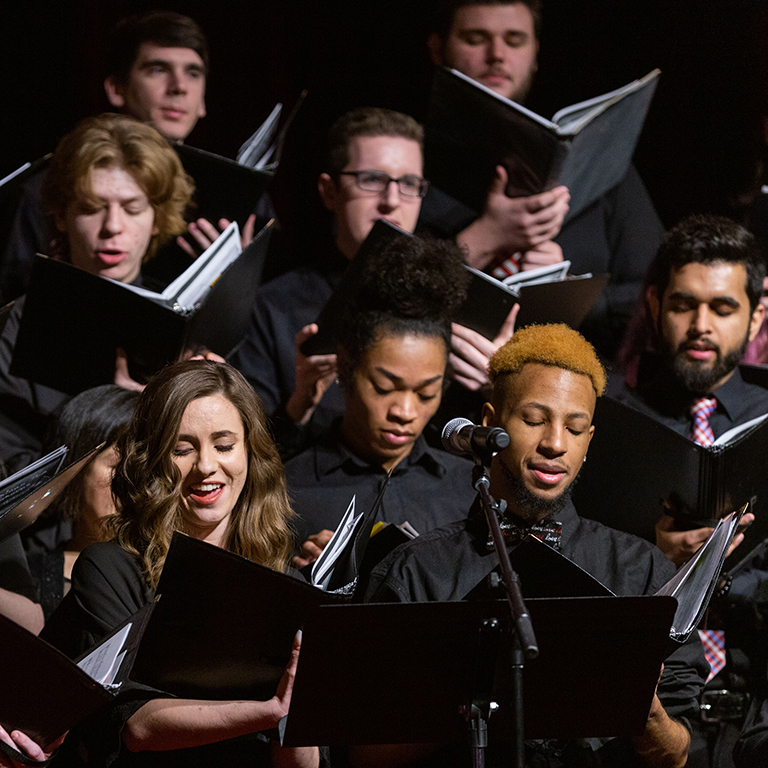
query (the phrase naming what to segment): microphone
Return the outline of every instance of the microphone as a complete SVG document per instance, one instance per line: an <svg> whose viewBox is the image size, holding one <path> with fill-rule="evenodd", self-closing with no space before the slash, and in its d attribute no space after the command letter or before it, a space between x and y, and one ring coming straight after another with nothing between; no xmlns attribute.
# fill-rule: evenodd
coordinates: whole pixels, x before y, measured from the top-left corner
<svg viewBox="0 0 768 768"><path fill-rule="evenodd" d="M442 432L442 444L446 451L455 455L469 455L482 459L489 458L489 454L501 450L510 444L510 437L502 428L479 426L464 418L455 418L447 423Z"/></svg>

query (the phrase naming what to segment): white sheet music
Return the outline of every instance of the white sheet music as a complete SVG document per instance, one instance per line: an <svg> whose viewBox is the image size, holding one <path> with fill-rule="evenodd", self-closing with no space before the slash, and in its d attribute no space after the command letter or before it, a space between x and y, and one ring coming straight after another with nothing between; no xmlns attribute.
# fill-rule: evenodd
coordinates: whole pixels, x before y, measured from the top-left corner
<svg viewBox="0 0 768 768"><path fill-rule="evenodd" d="M125 655L124 647L133 623L128 623L123 629L98 647L78 663L78 667L95 680L103 685L112 685Z"/></svg>

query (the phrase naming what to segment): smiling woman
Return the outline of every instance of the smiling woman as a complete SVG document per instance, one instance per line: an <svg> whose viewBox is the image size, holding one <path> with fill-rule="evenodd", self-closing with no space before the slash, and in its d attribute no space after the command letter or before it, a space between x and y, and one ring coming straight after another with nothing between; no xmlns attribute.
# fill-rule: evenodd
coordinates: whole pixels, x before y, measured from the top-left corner
<svg viewBox="0 0 768 768"><path fill-rule="evenodd" d="M293 514L289 506L282 465L268 431L260 401L243 377L231 366L205 361L189 361L169 366L152 379L140 397L132 421L116 444L118 458L112 487L118 510L106 524L114 539L85 549L75 566L71 590L49 625L46 638L71 655L77 655L152 599L175 530L179 530L274 569L285 571L291 547L290 521ZM143 752L140 765L316 766L320 757L317 748L283 749L271 745L262 732L276 727L287 711L298 654L298 641L275 697L267 701L214 702L168 699L155 690L132 689L129 703L119 701L102 721L74 736L88 743L96 765L108 764L118 743L122 751L120 765L134 765L133 752Z"/></svg>

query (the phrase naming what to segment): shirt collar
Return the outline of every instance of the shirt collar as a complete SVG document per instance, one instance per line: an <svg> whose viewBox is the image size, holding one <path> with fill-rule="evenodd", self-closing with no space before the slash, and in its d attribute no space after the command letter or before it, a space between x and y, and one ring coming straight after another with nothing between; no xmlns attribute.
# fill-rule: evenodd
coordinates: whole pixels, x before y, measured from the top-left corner
<svg viewBox="0 0 768 768"><path fill-rule="evenodd" d="M745 405L744 396L745 383L741 375L739 368L737 367L729 379L714 391L711 396L717 400L717 404L718 409L723 410L731 420L735 419L743 406Z"/></svg>
<svg viewBox="0 0 768 768"><path fill-rule="evenodd" d="M644 353L640 365L637 390L651 405L659 413L672 416L689 418L691 405L696 397L680 385L664 363L660 355L652 353ZM729 379L709 395L717 400L717 409L732 419L736 418L744 405L744 393L746 385L737 366Z"/></svg>
<svg viewBox="0 0 768 768"><path fill-rule="evenodd" d="M558 512L547 517L562 524L561 549L565 547L576 530L580 521L580 519L571 498L569 497L564 507ZM481 503L479 497L476 497L469 514L470 519L474 518L478 526L482 525L483 536L487 537L488 531ZM484 539L481 546L485 546Z"/></svg>
<svg viewBox="0 0 768 768"><path fill-rule="evenodd" d="M331 430L314 446L315 458L315 470L318 480L339 470L343 470L353 474L385 474L383 468L366 461L348 449L343 443L340 437L340 420L337 420ZM430 448L421 434L417 439L411 452L394 470L393 476L403 473L415 465L419 465L437 478L447 475L448 469L441 451Z"/></svg>

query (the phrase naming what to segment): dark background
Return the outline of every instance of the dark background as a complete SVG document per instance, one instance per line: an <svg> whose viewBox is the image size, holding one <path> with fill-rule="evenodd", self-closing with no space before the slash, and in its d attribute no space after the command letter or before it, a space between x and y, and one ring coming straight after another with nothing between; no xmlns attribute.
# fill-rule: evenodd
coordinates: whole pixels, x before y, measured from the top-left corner
<svg viewBox="0 0 768 768"><path fill-rule="evenodd" d="M341 112L358 105L386 106L423 118L432 70L424 46L434 0L335 0L157 3L124 0L34 1L4 5L3 86L1 177L25 161L49 152L78 119L108 108L102 89L104 45L107 31L122 15L155 7L171 8L196 18L209 36L212 66L207 91L208 114L191 135L188 143L232 157L278 101L291 105L303 87L310 93L292 128L274 191L278 211L287 229L315 226L316 197L314 184L326 129ZM739 214L743 202L757 186L766 96L767 2L755 0L546 0L539 70L528 105L548 118L556 109L618 87L659 66L662 76L635 159L666 226L692 210Z"/></svg>

